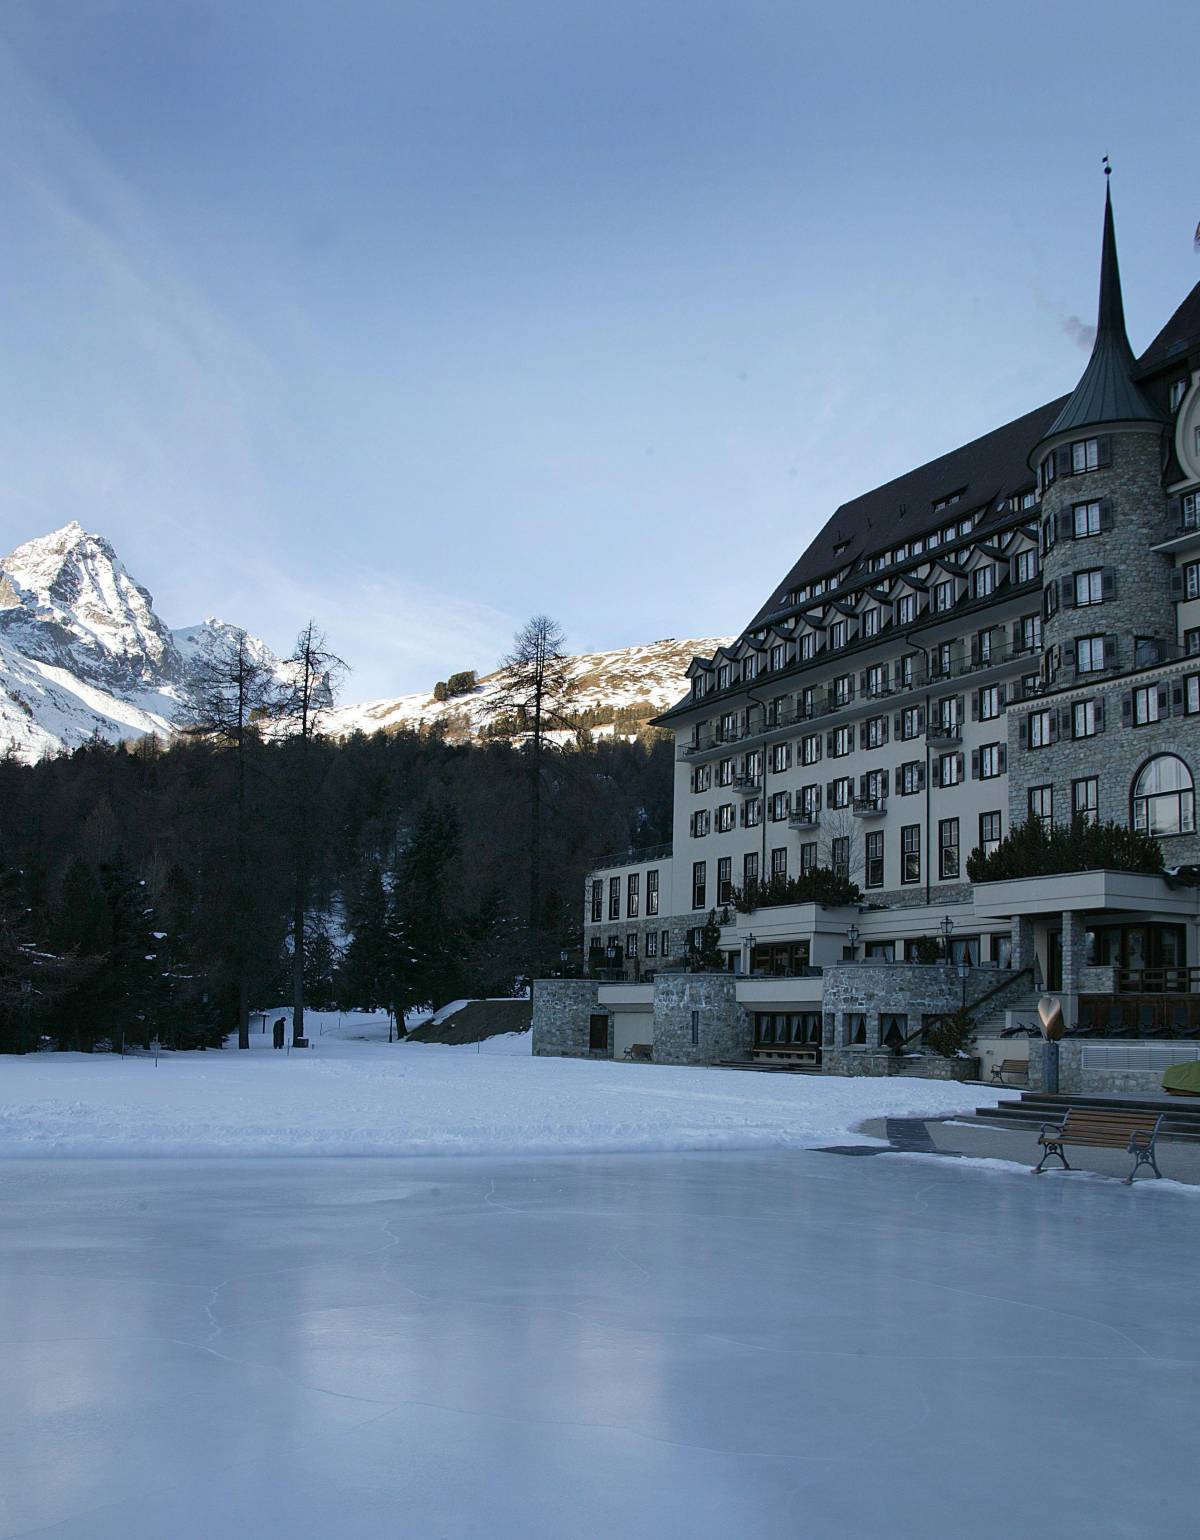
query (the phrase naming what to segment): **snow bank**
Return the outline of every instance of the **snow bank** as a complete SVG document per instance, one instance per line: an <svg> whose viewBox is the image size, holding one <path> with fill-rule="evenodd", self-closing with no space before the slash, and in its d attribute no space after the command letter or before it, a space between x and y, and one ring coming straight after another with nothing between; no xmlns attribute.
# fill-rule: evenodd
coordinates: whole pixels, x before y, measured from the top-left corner
<svg viewBox="0 0 1200 1540"><path fill-rule="evenodd" d="M1001 1093L950 1083L918 1080L791 1076L531 1057L529 1033L459 1047L314 1038L315 1048L284 1055L257 1037L252 1051L164 1054L161 1058L47 1054L5 1059L0 1066L0 1156L269 1156L514 1154L772 1149L848 1142L857 1124L871 1117L952 1115L998 1099Z"/></svg>

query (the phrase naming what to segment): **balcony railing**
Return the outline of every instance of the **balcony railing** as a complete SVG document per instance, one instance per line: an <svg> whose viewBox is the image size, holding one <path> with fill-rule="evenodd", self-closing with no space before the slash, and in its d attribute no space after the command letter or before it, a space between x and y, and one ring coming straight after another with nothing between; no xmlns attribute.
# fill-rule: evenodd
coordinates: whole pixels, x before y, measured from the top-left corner
<svg viewBox="0 0 1200 1540"><path fill-rule="evenodd" d="M853 799L852 812L854 816L866 819L878 818L884 816L887 810L885 797L862 797Z"/></svg>
<svg viewBox="0 0 1200 1540"><path fill-rule="evenodd" d="M1150 969L1137 969L1117 968L1116 973L1116 994L1137 995L1150 995L1200 993L1200 967L1176 966L1167 966Z"/></svg>
<svg viewBox="0 0 1200 1540"><path fill-rule="evenodd" d="M957 723L943 723L935 720L928 725L926 732L927 743L932 747L940 747L947 748L959 746L962 742L962 725Z"/></svg>
<svg viewBox="0 0 1200 1540"><path fill-rule="evenodd" d="M733 786L734 793L741 796L748 796L756 794L761 790L762 784L761 776L742 776L734 779Z"/></svg>
<svg viewBox="0 0 1200 1540"><path fill-rule="evenodd" d="M623 852L606 855L592 862L589 869L592 872L606 869L648 863L671 859L673 846L669 842L649 847L630 848Z"/></svg>
<svg viewBox="0 0 1200 1540"><path fill-rule="evenodd" d="M808 830L817 826L820 816L814 811L806 809L791 812L788 818L788 827L795 829Z"/></svg>

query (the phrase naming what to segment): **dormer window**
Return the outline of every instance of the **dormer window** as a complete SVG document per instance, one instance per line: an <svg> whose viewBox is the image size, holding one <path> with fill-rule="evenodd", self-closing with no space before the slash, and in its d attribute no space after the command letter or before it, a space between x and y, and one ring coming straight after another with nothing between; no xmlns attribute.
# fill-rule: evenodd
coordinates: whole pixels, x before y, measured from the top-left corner
<svg viewBox="0 0 1200 1540"><path fill-rule="evenodd" d="M916 609L917 603L916 596L912 594L905 594L900 597L896 606L897 621L900 625L911 624L916 620Z"/></svg>
<svg viewBox="0 0 1200 1540"><path fill-rule="evenodd" d="M934 586L933 597L934 601L933 608L936 613L943 613L953 608L955 601L955 586L953 580L943 580Z"/></svg>
<svg viewBox="0 0 1200 1540"><path fill-rule="evenodd" d="M1169 409L1174 412L1180 404L1188 388L1188 377L1184 377L1172 382L1169 392Z"/></svg>
<svg viewBox="0 0 1200 1540"><path fill-rule="evenodd" d="M786 659L786 648L784 644L780 643L772 644L770 651L770 668L773 670L778 670L784 667Z"/></svg>
<svg viewBox="0 0 1200 1540"><path fill-rule="evenodd" d="M800 636L800 657L802 661L810 661L816 656L817 638L814 632L809 631Z"/></svg>
<svg viewBox="0 0 1200 1540"><path fill-rule="evenodd" d="M731 668L729 664L723 664L718 667L717 674L717 686L718 690L724 690L729 688L731 680Z"/></svg>
<svg viewBox="0 0 1200 1540"><path fill-rule="evenodd" d="M758 660L756 654L748 654L744 659L742 665L742 678L743 682L751 682L756 678Z"/></svg>
<svg viewBox="0 0 1200 1540"><path fill-rule="evenodd" d="M845 553L849 548L852 542L848 539L838 541L834 546L832 554L837 557Z"/></svg>
<svg viewBox="0 0 1200 1540"><path fill-rule="evenodd" d="M848 628L846 620L840 620L833 623L830 629L830 646L834 649L841 649L847 644Z"/></svg>
<svg viewBox="0 0 1200 1540"><path fill-rule="evenodd" d="M990 565L977 567L971 574L971 593L973 599L980 599L991 595L994 590L995 580L994 568Z"/></svg>
<svg viewBox="0 0 1200 1540"><path fill-rule="evenodd" d="M862 619L862 632L864 637L869 638L879 634L881 627L881 610L877 607L873 607L864 611Z"/></svg>
<svg viewBox="0 0 1200 1540"><path fill-rule="evenodd" d="M956 504L960 501L964 489L959 489L940 498L934 501L932 507L935 512L939 511Z"/></svg>

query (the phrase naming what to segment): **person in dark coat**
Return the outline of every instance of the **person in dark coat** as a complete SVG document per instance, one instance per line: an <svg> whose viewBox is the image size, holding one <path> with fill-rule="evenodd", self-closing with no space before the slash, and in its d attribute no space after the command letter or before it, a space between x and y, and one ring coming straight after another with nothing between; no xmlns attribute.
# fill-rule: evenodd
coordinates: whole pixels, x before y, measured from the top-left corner
<svg viewBox="0 0 1200 1540"><path fill-rule="evenodd" d="M281 1017L274 1023L273 1030L273 1047L276 1049L283 1049L285 1045L285 1018Z"/></svg>

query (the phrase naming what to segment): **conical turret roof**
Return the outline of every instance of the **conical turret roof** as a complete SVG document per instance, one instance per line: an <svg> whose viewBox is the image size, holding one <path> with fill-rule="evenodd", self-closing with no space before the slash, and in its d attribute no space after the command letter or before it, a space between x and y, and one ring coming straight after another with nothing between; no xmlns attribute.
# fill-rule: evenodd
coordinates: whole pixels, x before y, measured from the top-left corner
<svg viewBox="0 0 1200 1540"><path fill-rule="evenodd" d="M1162 415L1134 382L1135 361L1126 331L1110 189L1106 185L1106 194L1097 329L1092 354L1084 373L1044 438L1120 422L1163 422Z"/></svg>

